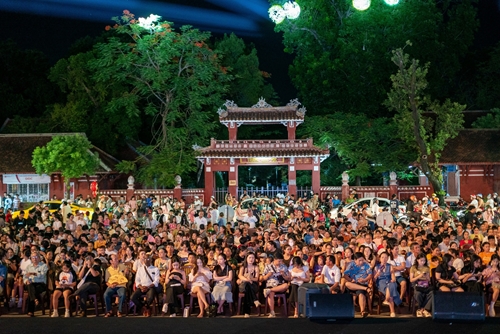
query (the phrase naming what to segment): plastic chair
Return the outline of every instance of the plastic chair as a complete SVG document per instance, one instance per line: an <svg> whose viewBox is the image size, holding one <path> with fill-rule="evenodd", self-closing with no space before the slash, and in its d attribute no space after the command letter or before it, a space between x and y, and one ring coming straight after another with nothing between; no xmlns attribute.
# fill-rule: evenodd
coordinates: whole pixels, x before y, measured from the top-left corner
<svg viewBox="0 0 500 334"><path fill-rule="evenodd" d="M238 295L238 302L237 311L237 315L241 315L241 308L242 300L245 296L245 293L243 292L239 292ZM257 307L258 316L260 316L261 315L261 311L260 307L261 306ZM266 306L267 307L267 304L266 302ZM266 308L266 310L268 309Z"/></svg>
<svg viewBox="0 0 500 334"><path fill-rule="evenodd" d="M288 317L287 306L287 300L286 295L285 293L281 293L279 294L275 294L275 296L274 297L278 299L278 301L282 300L283 308L283 313L285 317ZM268 302L266 297L265 309L264 313L267 314L268 312Z"/></svg>
<svg viewBox="0 0 500 334"><path fill-rule="evenodd" d="M92 300L94 305L96 318L97 317L99 316L98 304L97 299L97 294L89 294L88 296L88 300ZM76 303L76 314L78 314L80 308L80 304L78 300ZM105 308L103 302L101 298L101 307L104 314L105 312Z"/></svg>
<svg viewBox="0 0 500 334"><path fill-rule="evenodd" d="M197 294L198 293L190 293L190 302L189 304L190 314L192 314L194 307L194 299L198 299ZM211 293L207 293L205 294L207 302L210 304L211 302ZM183 300L180 301L183 303Z"/></svg>

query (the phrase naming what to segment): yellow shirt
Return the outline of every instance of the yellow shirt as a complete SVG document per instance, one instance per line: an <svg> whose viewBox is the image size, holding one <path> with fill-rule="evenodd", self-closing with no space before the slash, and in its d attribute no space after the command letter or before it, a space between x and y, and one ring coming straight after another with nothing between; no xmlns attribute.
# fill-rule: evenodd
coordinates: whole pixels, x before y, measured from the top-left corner
<svg viewBox="0 0 500 334"><path fill-rule="evenodd" d="M125 266L121 264L116 269L111 266L107 268L106 278L106 282L111 283L109 284L116 283L117 283L117 286L124 287L125 287L128 281L124 273L125 267Z"/></svg>

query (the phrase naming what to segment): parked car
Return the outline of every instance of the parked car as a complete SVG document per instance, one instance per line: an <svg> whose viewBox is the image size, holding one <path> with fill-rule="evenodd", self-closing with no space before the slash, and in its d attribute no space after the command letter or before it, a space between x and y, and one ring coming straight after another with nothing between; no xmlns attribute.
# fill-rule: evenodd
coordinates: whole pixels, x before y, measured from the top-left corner
<svg viewBox="0 0 500 334"><path fill-rule="evenodd" d="M374 213L370 211L373 204L373 200L376 198L378 200L378 204L382 209L390 206L390 199L383 198L377 197L366 197L368 198L363 198L351 203L344 206L341 213L346 216L351 212L354 206L361 208L367 203L367 210L370 216ZM406 214L406 206L400 203L399 207L400 215ZM330 211L330 217L332 218L337 216L338 212L338 207Z"/></svg>
<svg viewBox="0 0 500 334"><path fill-rule="evenodd" d="M42 208L47 207L48 207L50 213L57 211L60 207L61 209L62 201L56 200L51 200L49 201L43 201L42 204ZM74 204L71 204L71 206L73 214L76 214L77 211L81 211L84 212L89 211L91 215L94 211L94 209L92 208L82 207L78 205ZM31 207L21 210L25 212L25 216L26 218L29 212L29 211L35 208L35 205L31 206ZM16 218L20 213L22 211L14 211L12 214L12 218Z"/></svg>

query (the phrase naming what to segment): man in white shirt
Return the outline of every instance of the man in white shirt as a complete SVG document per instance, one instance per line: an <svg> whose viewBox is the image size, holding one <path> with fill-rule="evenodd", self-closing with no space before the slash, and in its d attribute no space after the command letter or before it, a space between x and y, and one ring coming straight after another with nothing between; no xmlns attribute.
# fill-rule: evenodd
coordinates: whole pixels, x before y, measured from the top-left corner
<svg viewBox="0 0 500 334"><path fill-rule="evenodd" d="M332 253L334 254L338 252L344 252L344 248L339 242L338 237L333 237L332 240L332 247L333 245Z"/></svg>
<svg viewBox="0 0 500 334"><path fill-rule="evenodd" d="M244 222L248 223L250 228L255 228L256 226L257 218L253 213L251 209L248 209L248 213L246 218L245 216Z"/></svg>
<svg viewBox="0 0 500 334"><path fill-rule="evenodd" d="M477 210L479 206L479 203L477 199L476 195L471 195L471 200L470 205L472 205L476 207Z"/></svg>
<svg viewBox="0 0 500 334"><path fill-rule="evenodd" d="M340 289L340 283L341 275L340 270L335 264L335 259L333 255L328 255L326 258L325 265L322 270L321 275L321 282L329 285L331 294L335 294L338 293Z"/></svg>
<svg viewBox="0 0 500 334"><path fill-rule="evenodd" d="M400 246L396 245L392 247L388 247L389 254L393 256L389 257L388 263L392 266L391 271L393 271L397 282L400 287L400 297L402 301L406 292L407 283L406 279L402 276L402 272L406 270L406 262L405 257L399 254L399 247ZM398 254L395 257L394 253Z"/></svg>
<svg viewBox="0 0 500 334"><path fill-rule="evenodd" d="M213 226L217 225L217 224L219 217L219 210L218 210L216 205L214 204L213 203L211 209L210 214L210 218Z"/></svg>
<svg viewBox="0 0 500 334"><path fill-rule="evenodd" d="M373 203L371 207L372 215L375 219L377 217L380 212L380 206L378 204L378 200L379 199L375 198L373 199Z"/></svg>
<svg viewBox="0 0 500 334"><path fill-rule="evenodd" d="M136 289L131 298L132 302L140 309L142 309L144 316L149 317L151 316L150 306L159 290L159 280L160 276L159 269L156 267L151 265L151 258L145 254L145 251L141 251L144 255L142 256L143 260L141 260L138 266L135 278ZM146 295L145 303L142 302L142 295Z"/></svg>
<svg viewBox="0 0 500 334"><path fill-rule="evenodd" d="M198 230L200 229L200 225L203 224L205 226L207 226L207 220L204 216L204 211L202 211L200 210L198 215L199 216L195 217L194 221L196 225Z"/></svg>
<svg viewBox="0 0 500 334"><path fill-rule="evenodd" d="M193 202L195 210L197 211L201 210L203 204L199 197L197 196L193 197L195 198L194 203Z"/></svg>

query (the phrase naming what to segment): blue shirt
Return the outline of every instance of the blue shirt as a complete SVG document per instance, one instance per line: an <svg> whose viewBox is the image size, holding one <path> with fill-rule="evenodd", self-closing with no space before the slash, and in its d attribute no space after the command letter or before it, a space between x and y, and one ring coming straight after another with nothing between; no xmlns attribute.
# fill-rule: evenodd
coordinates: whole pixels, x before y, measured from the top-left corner
<svg viewBox="0 0 500 334"><path fill-rule="evenodd" d="M356 265L355 261L352 261L347 269L345 270L344 274L354 279L352 280L357 283L360 279L365 279L372 274L372 269L371 271L370 265L365 262L360 266ZM365 284L367 283L362 283Z"/></svg>
<svg viewBox="0 0 500 334"><path fill-rule="evenodd" d="M1 263L0 264L0 277L4 278L3 279L0 283L1 288L2 287L5 287L5 283L7 274L7 267Z"/></svg>

